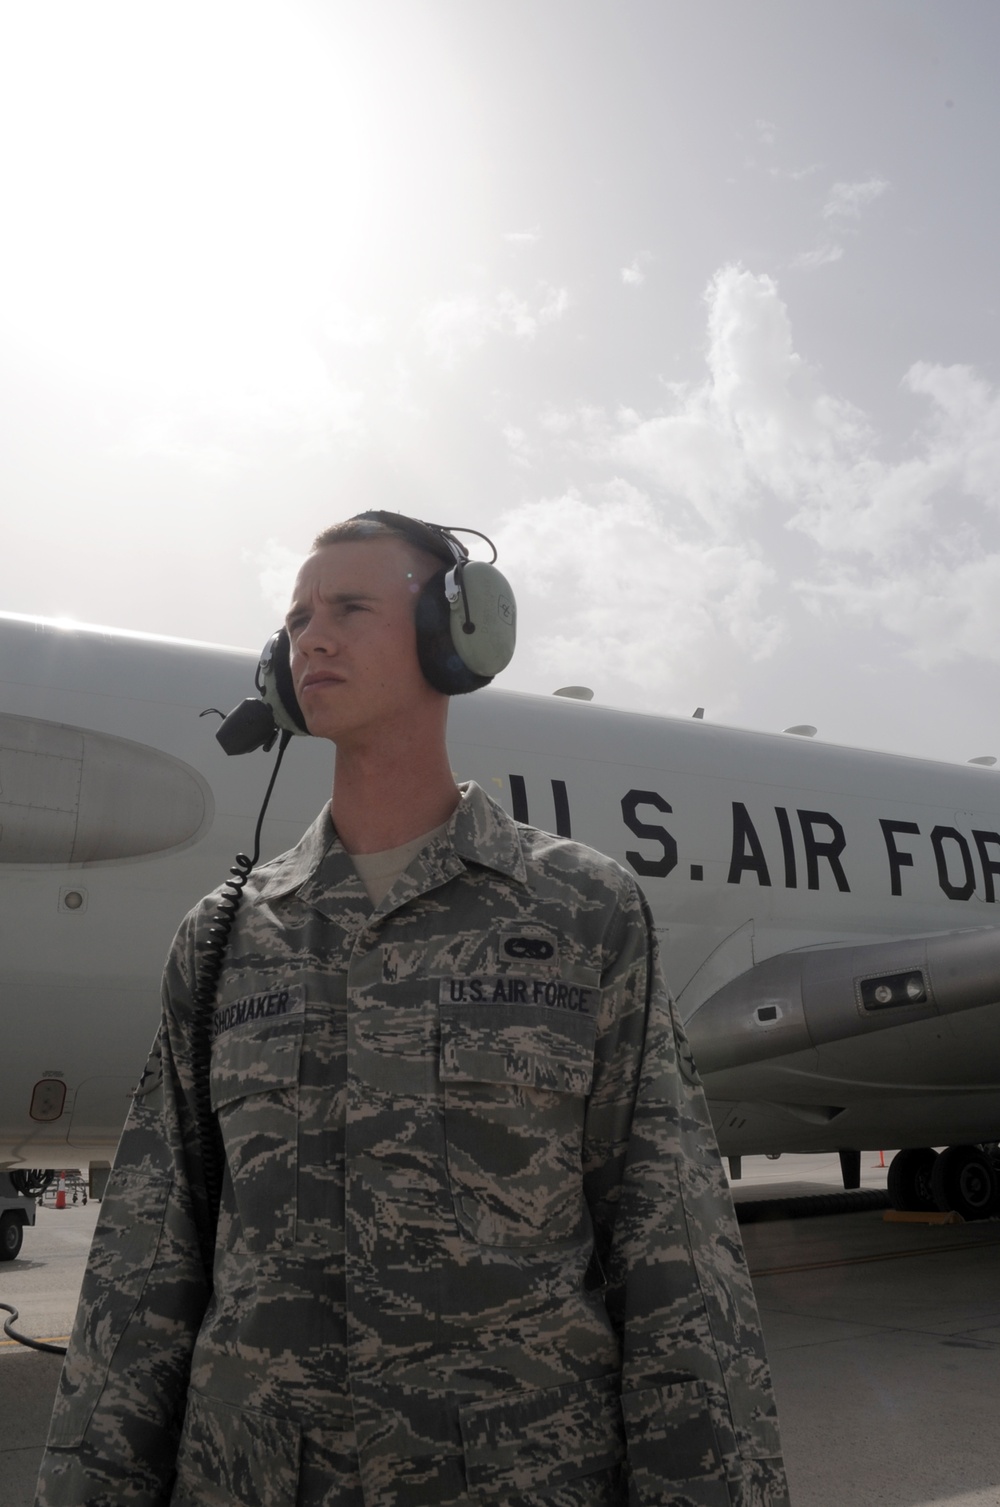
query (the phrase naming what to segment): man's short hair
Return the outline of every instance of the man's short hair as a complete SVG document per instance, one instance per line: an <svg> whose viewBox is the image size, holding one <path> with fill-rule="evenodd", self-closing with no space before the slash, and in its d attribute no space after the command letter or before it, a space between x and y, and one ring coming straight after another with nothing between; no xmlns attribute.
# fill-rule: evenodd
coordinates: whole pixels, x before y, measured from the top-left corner
<svg viewBox="0 0 1000 1507"><path fill-rule="evenodd" d="M348 542L362 542L384 538L396 538L441 563L452 565L454 558L444 541L432 530L418 520L405 517L399 525L380 519L352 517L329 525L319 533L314 540L311 549L312 554L330 545Z"/></svg>
<svg viewBox="0 0 1000 1507"><path fill-rule="evenodd" d="M378 520L364 519L353 517L330 524L314 538L311 548L312 552L336 543L362 541L383 537L403 537L401 531Z"/></svg>

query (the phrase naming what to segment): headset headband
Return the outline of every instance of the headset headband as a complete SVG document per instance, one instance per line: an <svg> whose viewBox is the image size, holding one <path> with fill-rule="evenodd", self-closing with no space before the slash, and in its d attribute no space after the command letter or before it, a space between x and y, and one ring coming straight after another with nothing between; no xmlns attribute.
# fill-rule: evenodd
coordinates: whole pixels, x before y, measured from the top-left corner
<svg viewBox="0 0 1000 1507"><path fill-rule="evenodd" d="M440 561L442 567L425 582L416 601L415 618L418 656L422 672L431 686L446 695L460 695L487 685L508 663L513 653L516 633L516 608L509 584L494 564L498 551L487 536L473 529L440 525L382 510L367 510L346 521L375 522ZM227 752L245 752L260 746L270 747L279 729L292 733L309 733L295 696L290 666L290 646L287 631L281 628L268 642L259 662L256 679L261 701L247 700L226 719L217 736ZM472 561L458 533L475 535L490 545L492 561Z"/></svg>
<svg viewBox="0 0 1000 1507"><path fill-rule="evenodd" d="M484 540L493 551L489 567L497 560L497 549L489 537L474 529L442 525L383 510L368 510L347 521L371 521L381 523L419 548L430 553L450 566L442 584L445 598L450 608L457 610L460 600L463 619L460 632L467 635L476 632L476 624L465 581L465 567L470 563L468 549L455 535L459 533L468 533ZM433 672L428 677L440 690L445 688L437 684ZM456 694L455 690L449 689L449 694ZM513 638L509 651L513 652Z"/></svg>
<svg viewBox="0 0 1000 1507"><path fill-rule="evenodd" d="M349 521L371 521L381 523L394 532L403 535L419 548L433 554L444 562L457 565L469 559L468 548L455 536L460 533L473 535L488 544L492 552L490 564L496 563L497 551L492 539L477 530L459 526L443 525L384 510L368 510L352 517Z"/></svg>

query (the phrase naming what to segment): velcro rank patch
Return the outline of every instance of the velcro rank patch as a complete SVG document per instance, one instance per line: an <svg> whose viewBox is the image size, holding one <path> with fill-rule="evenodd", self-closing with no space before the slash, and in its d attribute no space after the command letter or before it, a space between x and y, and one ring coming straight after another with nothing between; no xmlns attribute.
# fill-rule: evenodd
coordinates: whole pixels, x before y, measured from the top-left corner
<svg viewBox="0 0 1000 1507"><path fill-rule="evenodd" d="M288 986L280 986L271 990L251 995L218 1007L213 1014L213 1036L217 1037L225 1032L252 1022L305 1013L305 990L303 984Z"/></svg>
<svg viewBox="0 0 1000 1507"><path fill-rule="evenodd" d="M497 943L497 954L499 962L534 962L548 968L558 967L558 946L555 934L530 923L524 925L505 928L500 934Z"/></svg>
<svg viewBox="0 0 1000 1507"><path fill-rule="evenodd" d="M522 1004L589 1015L595 1011L600 991L596 988L549 977L533 978L508 975L478 975L441 980L440 998L441 1004Z"/></svg>

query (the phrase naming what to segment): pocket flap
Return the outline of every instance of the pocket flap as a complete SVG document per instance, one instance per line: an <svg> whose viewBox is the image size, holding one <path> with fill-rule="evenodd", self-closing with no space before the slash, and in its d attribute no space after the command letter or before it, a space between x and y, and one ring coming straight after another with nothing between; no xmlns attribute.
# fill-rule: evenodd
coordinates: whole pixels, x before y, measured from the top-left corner
<svg viewBox="0 0 1000 1507"><path fill-rule="evenodd" d="M442 1001L440 1071L442 1082L507 1083L585 1096L591 1088L596 1016L518 1004L454 1004Z"/></svg>
<svg viewBox="0 0 1000 1507"><path fill-rule="evenodd" d="M485 1503L528 1491L554 1488L569 1481L612 1468L624 1458L624 1442L616 1376L588 1379L558 1387L505 1395L459 1407L459 1414L468 1486Z"/></svg>
<svg viewBox="0 0 1000 1507"><path fill-rule="evenodd" d="M297 1500L300 1465L300 1432L298 1426L285 1419L232 1406L216 1399L204 1397L192 1390L188 1395L188 1403L178 1457L177 1499L205 1504L218 1502L237 1503L244 1507L293 1507Z"/></svg>
<svg viewBox="0 0 1000 1507"><path fill-rule="evenodd" d="M238 1098L297 1085L304 1020L304 987L299 985L265 996L256 996L221 1007L215 1011L216 1033L212 1045L211 1068L211 1099L213 1110ZM266 1014L267 1001L277 999L270 1016ZM258 1002L256 1014L252 1008Z"/></svg>
<svg viewBox="0 0 1000 1507"><path fill-rule="evenodd" d="M689 1381L622 1392L621 1403L628 1446L629 1467L639 1503L646 1507L657 1507L685 1496L685 1483L697 1482L696 1490L689 1494L702 1507L730 1507L731 1497L710 1414L706 1387L700 1380Z"/></svg>

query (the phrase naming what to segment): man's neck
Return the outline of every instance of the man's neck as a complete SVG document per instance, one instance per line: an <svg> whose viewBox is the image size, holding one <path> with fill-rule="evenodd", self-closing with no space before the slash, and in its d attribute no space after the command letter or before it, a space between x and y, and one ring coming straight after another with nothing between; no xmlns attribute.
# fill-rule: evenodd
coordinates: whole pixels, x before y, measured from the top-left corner
<svg viewBox="0 0 1000 1507"><path fill-rule="evenodd" d="M338 749L331 809L333 822L341 842L350 855L382 852L400 846L448 821L460 798L444 747L431 756L401 757L399 750L389 750L379 756L353 755L349 750Z"/></svg>

